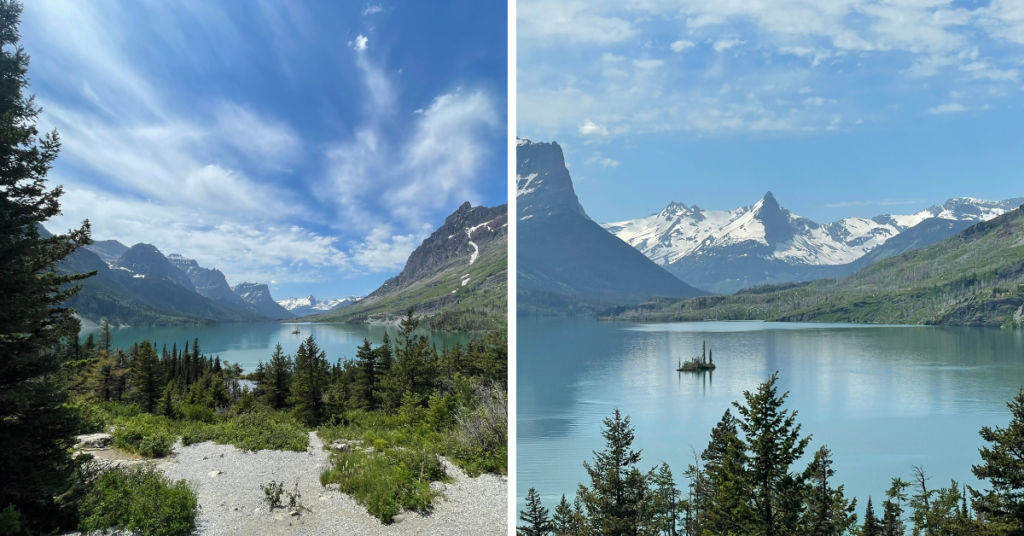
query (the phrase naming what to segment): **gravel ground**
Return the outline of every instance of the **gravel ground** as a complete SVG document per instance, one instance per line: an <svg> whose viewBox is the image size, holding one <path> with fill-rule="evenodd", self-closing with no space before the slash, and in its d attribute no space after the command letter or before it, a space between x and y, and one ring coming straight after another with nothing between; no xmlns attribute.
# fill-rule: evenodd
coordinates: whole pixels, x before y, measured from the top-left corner
<svg viewBox="0 0 1024 536"><path fill-rule="evenodd" d="M186 480L195 484L201 508L197 533L203 535L393 535L400 536L423 535L507 535L507 516L508 478L487 474L470 479L460 469L445 461L448 473L455 480L450 484L437 483L431 484L444 493L436 502L434 511L428 515L405 513L397 517L392 525L382 525L351 497L320 486L319 476L328 463L328 456L315 432L311 432L309 449L305 452L273 451L243 452L230 445L219 445L209 442L184 447L175 444L173 456L156 464L169 478ZM273 481L284 482L286 491L292 491L297 481L303 504L310 510L296 517L281 509L270 512L264 504L261 485Z"/></svg>

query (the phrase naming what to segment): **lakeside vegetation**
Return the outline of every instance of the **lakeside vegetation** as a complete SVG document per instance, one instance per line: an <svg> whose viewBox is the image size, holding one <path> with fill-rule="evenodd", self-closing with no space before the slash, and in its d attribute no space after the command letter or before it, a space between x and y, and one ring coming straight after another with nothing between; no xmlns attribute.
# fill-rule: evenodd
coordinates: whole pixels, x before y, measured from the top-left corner
<svg viewBox="0 0 1024 536"><path fill-rule="evenodd" d="M948 487L930 487L930 475L916 465L909 480L894 478L889 489L867 498L862 522L857 513L857 498L847 497L827 446L821 445L802 469L796 466L809 452L812 436L803 434L796 412L785 408L787 393L778 394L776 373L754 392L745 391L743 402L735 402L711 432L710 444L681 473L687 482L680 488L671 468L665 463L647 470L641 466L641 450L634 450L634 431L629 419L617 410L603 424L604 450L595 452L593 462L583 462L590 482L581 484L572 502L563 495L553 511L542 505L538 491L530 487L517 529L518 536L792 535L797 536L903 536L973 535L1006 536L1024 533L1024 471L1019 454L1024 450L1024 389L1008 404L1012 418L1007 428L982 427L979 434L988 444L980 450L980 464L972 466L973 475L987 484L987 489L976 489L951 481Z"/></svg>
<svg viewBox="0 0 1024 536"><path fill-rule="evenodd" d="M82 345L69 338L61 350L77 366L66 371L74 407L84 419L79 434L113 429L113 447L148 458L166 457L177 439L185 446L208 440L246 450L270 449L303 452L309 448L309 432L316 430L326 446L342 442L331 454L331 465L320 481L352 496L386 524L402 510L429 511L437 494L430 489L429 482L448 479L439 456L445 456L469 474L507 473L507 337L497 330L463 345L437 349L426 336L415 334L419 323L409 310L393 344L387 334L376 348L366 339L352 360L330 363L312 336L304 339L294 357L284 353L279 343L268 360L247 375L237 366L202 353L199 340L158 350L147 340L125 349L110 348L110 326L104 323L97 341L91 334ZM254 382L254 390L240 385L242 378Z"/></svg>

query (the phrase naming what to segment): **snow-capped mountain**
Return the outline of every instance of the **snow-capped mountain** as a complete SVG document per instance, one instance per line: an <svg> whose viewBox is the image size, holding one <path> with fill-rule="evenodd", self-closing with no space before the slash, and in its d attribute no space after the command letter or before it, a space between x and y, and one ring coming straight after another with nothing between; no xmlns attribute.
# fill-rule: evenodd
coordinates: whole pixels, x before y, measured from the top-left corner
<svg viewBox="0 0 1024 536"><path fill-rule="evenodd" d="M292 313L297 316L304 316L329 311L336 308L353 304L363 297L351 296L339 299L327 300L320 300L310 295L304 298L296 298L292 297L285 300L281 300L277 302L281 306Z"/></svg>
<svg viewBox="0 0 1024 536"><path fill-rule="evenodd" d="M275 319L280 319L289 318L295 316L289 311L280 306L272 297L268 285L259 283L253 283L245 282L232 287L233 292L246 302L253 305L265 316Z"/></svg>
<svg viewBox="0 0 1024 536"><path fill-rule="evenodd" d="M843 274L842 266L850 265L890 239L929 220L986 221L1024 204L1024 197L995 202L962 197L951 199L941 206L933 206L909 215L882 215L871 219L847 218L835 222L820 224L793 214L779 205L769 192L755 204L728 211L711 211L674 202L658 213L640 219L602 224L605 228L684 280L698 287L717 292L729 292L759 284L797 281ZM940 233L930 233L936 240L946 237ZM946 226L952 234L954 226Z"/></svg>

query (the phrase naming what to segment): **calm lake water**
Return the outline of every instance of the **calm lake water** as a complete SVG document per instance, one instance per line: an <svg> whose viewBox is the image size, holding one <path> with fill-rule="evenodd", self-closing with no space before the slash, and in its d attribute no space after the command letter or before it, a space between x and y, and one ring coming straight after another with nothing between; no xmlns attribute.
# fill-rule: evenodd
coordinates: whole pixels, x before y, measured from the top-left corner
<svg viewBox="0 0 1024 536"><path fill-rule="evenodd" d="M276 344L280 342L285 353L294 355L300 343L311 334L332 364L339 358L354 358L356 350L365 338L375 345L380 343L386 330L391 340L395 340L398 327L373 324L352 324L268 323L246 324L223 323L214 327L142 327L116 328L112 330L114 347L126 348L137 342L148 340L156 342L161 348L165 343L169 349L175 342L181 349L187 340L190 346L195 338L199 339L201 353L209 355L219 355L221 359L238 364L247 372L254 371L259 361L267 362ZM466 344L472 336L462 333L436 332L420 330L422 334L426 335L440 348L444 344L451 346L457 341ZM83 340L91 333L98 338L99 328L82 331L81 336ZM301 334L292 334L297 329Z"/></svg>
<svg viewBox="0 0 1024 536"><path fill-rule="evenodd" d="M972 486L971 464L980 463L978 431L982 425L1003 426L1010 420L1006 404L1024 384L1024 332L999 329L736 322L657 324L605 323L587 319L519 319L517 331L517 496L520 510L529 487L536 487L551 510L562 493L571 498L586 475L581 463L605 445L600 435L601 421L617 407L630 416L637 433L634 448L643 449L642 468L668 462L680 486L686 485L682 474L693 453L707 447L711 430L731 403L778 371L780 391L789 391L788 407L799 411L797 420L813 437L808 454L824 443L833 451L838 480L862 507L870 494L879 505L893 477L910 477L912 465L921 465L932 477L932 486L948 486L951 478ZM676 373L676 364L699 353L703 340L713 352L718 369L709 374Z"/></svg>

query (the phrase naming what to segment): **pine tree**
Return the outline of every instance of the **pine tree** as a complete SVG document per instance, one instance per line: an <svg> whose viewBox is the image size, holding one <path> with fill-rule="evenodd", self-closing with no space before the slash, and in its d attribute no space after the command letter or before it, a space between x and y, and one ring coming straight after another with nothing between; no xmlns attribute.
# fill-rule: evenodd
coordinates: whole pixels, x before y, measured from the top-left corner
<svg viewBox="0 0 1024 536"><path fill-rule="evenodd" d="M155 411L164 390L163 370L158 361L157 353L148 340L139 345L131 361L131 401L139 406L144 412L151 413Z"/></svg>
<svg viewBox="0 0 1024 536"><path fill-rule="evenodd" d="M174 396L178 390L176 379L168 382L164 388L162 396L156 410L156 414L172 418L175 416Z"/></svg>
<svg viewBox="0 0 1024 536"><path fill-rule="evenodd" d="M563 493L552 517L552 530L555 536L583 536L580 517L567 500Z"/></svg>
<svg viewBox="0 0 1024 536"><path fill-rule="evenodd" d="M291 384L289 401L295 406L294 411L297 418L308 426L317 426L328 416L325 397L329 386L330 366L323 351L318 346L311 335L300 345L295 357L295 369Z"/></svg>
<svg viewBox="0 0 1024 536"><path fill-rule="evenodd" d="M979 449L983 464L972 466L972 473L980 480L988 481L991 489L984 492L971 490L975 510L989 521L1018 528L1012 534L1017 535L1024 534L1024 466L1021 462L1021 452L1024 452L1024 388L1022 388L1013 400L1007 404L1012 418L1006 428L997 427L993 428L986 426L981 428L980 435L989 444Z"/></svg>
<svg viewBox="0 0 1024 536"><path fill-rule="evenodd" d="M100 332L100 349L109 352L112 344L112 335L110 326L109 322L105 319L103 319Z"/></svg>
<svg viewBox="0 0 1024 536"><path fill-rule="evenodd" d="M798 412L781 409L789 393L777 394L777 372L766 382L760 385L756 393L744 392L745 404L733 403L739 413L738 428L744 433L744 439L749 455L748 475L758 518L757 532L769 536L794 533L797 529L802 508L803 476L790 471L790 466L802 456L811 437L800 438L801 427L794 421Z"/></svg>
<svg viewBox="0 0 1024 536"><path fill-rule="evenodd" d="M394 363L393 346L386 330L383 336L381 345L376 349L378 360L378 369L382 374L386 374L392 367Z"/></svg>
<svg viewBox="0 0 1024 536"><path fill-rule="evenodd" d="M861 536L881 536L883 528L880 520L876 517L872 503L871 498L869 497L866 505L864 521L861 532Z"/></svg>
<svg viewBox="0 0 1024 536"><path fill-rule="evenodd" d="M69 275L56 272L57 265L79 248L91 243L89 222L66 234L43 237L40 225L61 214L59 201L64 192L60 186L47 190L46 176L61 149L56 131L40 136L35 122L40 112L32 96L23 95L29 84L27 73L29 58L19 43L22 6L14 0L0 0L0 182L0 379L0 511L9 506L20 513L22 526L33 532L49 531L61 522L53 499L67 490L75 467L68 451L75 429L74 413L64 405L65 390L56 379L64 356L59 350L61 338L77 336L81 325L64 302L80 290L76 283L96 273Z"/></svg>
<svg viewBox="0 0 1024 536"><path fill-rule="evenodd" d="M903 521L904 505L907 499L906 488L910 485L898 478L892 480L892 484L890 488L886 493L887 498L883 505L882 532L883 536L903 536L905 533L905 525Z"/></svg>
<svg viewBox="0 0 1024 536"><path fill-rule="evenodd" d="M290 356L284 354L281 344L277 343L270 360L258 378L257 383L258 390L264 399L272 408L279 409L287 404L291 388L291 382L293 371L293 364Z"/></svg>
<svg viewBox="0 0 1024 536"><path fill-rule="evenodd" d="M655 523L659 531L667 536L676 536L680 504L680 493L676 486L670 467L663 462L654 475L653 480L655 491L654 509L656 518Z"/></svg>
<svg viewBox="0 0 1024 536"><path fill-rule="evenodd" d="M583 462L590 479L590 486L580 486L579 493L591 524L598 533L610 536L630 536L639 534L653 525L654 512L646 502L653 499L649 495L649 484L652 474L641 472L636 466L641 459L641 451L633 451L634 430L628 417L623 417L617 408L612 417L605 419L602 434L606 442L606 450L594 453L594 463Z"/></svg>
<svg viewBox="0 0 1024 536"><path fill-rule="evenodd" d="M552 524L548 516L548 509L542 506L540 498L536 489L531 487L528 491L526 499L526 509L520 512L519 519L526 524L517 526L517 536L546 536L550 534L552 530Z"/></svg>
<svg viewBox="0 0 1024 536"><path fill-rule="evenodd" d="M356 356L356 362L358 373L355 387L358 407L373 411L377 407L375 393L377 386L378 368L378 357L376 353L373 349L368 339L364 339L363 344L357 349Z"/></svg>
<svg viewBox="0 0 1024 536"><path fill-rule="evenodd" d="M831 536L843 534L856 525L856 499L849 501L844 497L842 484L834 489L830 482L835 474L830 450L823 445L815 454L805 471L804 478L808 482L805 513L801 523L803 527L802 533L811 536Z"/></svg>

